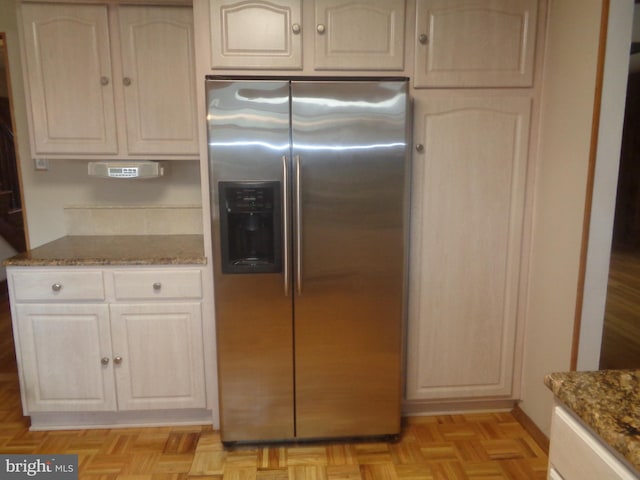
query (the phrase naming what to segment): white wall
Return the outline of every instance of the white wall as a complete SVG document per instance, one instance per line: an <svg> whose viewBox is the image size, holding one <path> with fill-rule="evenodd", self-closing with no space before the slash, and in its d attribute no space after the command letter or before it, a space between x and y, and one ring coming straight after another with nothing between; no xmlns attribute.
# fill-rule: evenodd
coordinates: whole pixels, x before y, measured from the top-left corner
<svg viewBox="0 0 640 480"><path fill-rule="evenodd" d="M66 234L64 214L64 206L71 205L201 205L200 182L200 167L198 161L172 162L169 175L165 178L146 182L108 181L86 177L86 161L50 161L50 171L35 171L29 151L28 133L19 42L17 28L16 0L0 0L0 31L6 32L16 125L16 131L21 168L30 247L35 247Z"/></svg>
<svg viewBox="0 0 640 480"><path fill-rule="evenodd" d="M543 383L544 374L555 371L569 370L577 292L592 122L602 0L551 0L549 6L540 112L540 124L534 198L534 207L525 327L521 409L548 435L551 413L552 396Z"/></svg>

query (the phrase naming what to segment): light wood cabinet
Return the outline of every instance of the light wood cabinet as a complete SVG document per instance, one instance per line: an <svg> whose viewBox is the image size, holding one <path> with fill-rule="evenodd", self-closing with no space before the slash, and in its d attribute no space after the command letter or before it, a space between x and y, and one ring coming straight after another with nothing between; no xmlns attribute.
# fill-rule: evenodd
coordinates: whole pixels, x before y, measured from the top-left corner
<svg viewBox="0 0 640 480"><path fill-rule="evenodd" d="M407 396L409 400L419 400L509 397L512 393L521 253L531 99L525 96L478 94L471 92L423 92L415 94L414 140L418 151L414 153L410 279Z"/></svg>
<svg viewBox="0 0 640 480"><path fill-rule="evenodd" d="M336 70L349 71L370 70L375 71L404 70L404 46L405 0L317 0L313 2L304 2L300 0L246 1L232 0L209 0L211 68L215 70L221 69L280 70ZM302 23L305 15L314 18L314 23Z"/></svg>
<svg viewBox="0 0 640 480"><path fill-rule="evenodd" d="M155 6L128 6L39 3L24 2L21 7L23 47L28 98L28 117L30 121L32 156L36 158L146 158L150 155L166 159L197 158L198 150L192 10L187 7Z"/></svg>
<svg viewBox="0 0 640 480"><path fill-rule="evenodd" d="M414 86L419 87L532 87L538 4L538 0L417 0L415 47L415 73Z"/></svg>
<svg viewBox="0 0 640 480"><path fill-rule="evenodd" d="M404 66L404 32L405 0L370 0L366 2L360 1L330 0L315 0L315 7L314 58L314 69L319 70L402 70Z"/></svg>
<svg viewBox="0 0 640 480"><path fill-rule="evenodd" d="M196 113L195 74L192 9L182 7L148 7L120 6L119 11L120 36L126 124L127 152L132 155L160 154L198 154L197 118Z"/></svg>
<svg viewBox="0 0 640 480"><path fill-rule="evenodd" d="M202 409L206 404L201 297L201 269L190 268L130 270L116 269L52 269L8 268L8 274L18 361L25 413L94 412L120 412L145 410ZM86 290L82 288L82 278L87 286Z"/></svg>
<svg viewBox="0 0 640 480"><path fill-rule="evenodd" d="M638 473L616 454L583 422L572 414L568 409L556 401L552 416L549 455L549 479L575 480L591 478L596 479L619 480L629 480L638 479Z"/></svg>
<svg viewBox="0 0 640 480"><path fill-rule="evenodd" d="M116 154L118 150L116 128L115 103L108 24L108 13L106 5L79 5L23 4L21 8L26 78L30 101L28 106L32 127L32 154L39 157L48 154Z"/></svg>
<svg viewBox="0 0 640 480"><path fill-rule="evenodd" d="M112 304L110 308L114 359L120 359L114 367L117 390L117 401L119 410L142 410L204 407L205 397L201 307L199 303L164 303L160 305L152 304Z"/></svg>
<svg viewBox="0 0 640 480"><path fill-rule="evenodd" d="M98 304L46 304L17 304L16 309L15 329L20 355L18 359L26 387L23 392L26 397L25 412L60 411L112 411L116 409L115 385L111 365L111 342L108 306ZM108 364L101 363L104 357Z"/></svg>
<svg viewBox="0 0 640 480"><path fill-rule="evenodd" d="M278 0L270 1L258 0L249 2L238 0L209 0L210 13L211 53L211 68L216 69L224 68L251 69L290 69L294 70L302 68L302 7L301 0Z"/></svg>

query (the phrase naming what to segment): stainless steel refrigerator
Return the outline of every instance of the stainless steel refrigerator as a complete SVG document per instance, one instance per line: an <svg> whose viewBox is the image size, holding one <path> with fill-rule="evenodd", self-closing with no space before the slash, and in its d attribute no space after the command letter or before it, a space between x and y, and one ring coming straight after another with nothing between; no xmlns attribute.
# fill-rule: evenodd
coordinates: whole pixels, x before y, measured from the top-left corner
<svg viewBox="0 0 640 480"><path fill-rule="evenodd" d="M405 303L409 186L409 101L406 79L230 79L209 76L206 85L218 363L222 442L249 442L394 435L400 433L402 386L402 340Z"/></svg>

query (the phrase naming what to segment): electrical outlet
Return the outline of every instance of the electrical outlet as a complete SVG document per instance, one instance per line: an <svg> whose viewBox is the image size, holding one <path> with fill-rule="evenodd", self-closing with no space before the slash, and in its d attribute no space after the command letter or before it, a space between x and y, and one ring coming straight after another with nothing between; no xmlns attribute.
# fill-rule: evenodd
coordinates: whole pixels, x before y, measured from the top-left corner
<svg viewBox="0 0 640 480"><path fill-rule="evenodd" d="M47 159L37 158L35 159L34 160L35 170L41 171L45 171L49 170L49 163Z"/></svg>

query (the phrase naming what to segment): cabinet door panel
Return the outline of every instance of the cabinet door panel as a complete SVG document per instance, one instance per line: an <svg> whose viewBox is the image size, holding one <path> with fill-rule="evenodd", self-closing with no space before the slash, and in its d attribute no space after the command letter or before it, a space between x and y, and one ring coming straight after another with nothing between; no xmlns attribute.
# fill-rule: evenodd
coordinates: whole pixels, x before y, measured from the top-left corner
<svg viewBox="0 0 640 480"><path fill-rule="evenodd" d="M106 305L57 305L45 304L33 305L17 304L16 309L20 352L27 406L29 412L60 411L97 411L116 410L111 362L105 365L100 362L103 357L110 359L111 355L108 309Z"/></svg>
<svg viewBox="0 0 640 480"><path fill-rule="evenodd" d="M417 97L415 104L415 141L424 145L424 152L414 157L411 250L409 363L408 398L419 399L506 396L511 394L515 337L529 120L530 99L524 97L478 96L450 93L446 95Z"/></svg>
<svg viewBox="0 0 640 480"><path fill-rule="evenodd" d="M415 87L501 87L518 86L523 87L532 85L537 15L537 0L417 0L417 10L415 68Z"/></svg>
<svg viewBox="0 0 640 480"><path fill-rule="evenodd" d="M402 70L404 63L404 14L405 4L404 0L370 0L366 2L356 1L324 0L316 0L315 5L316 26L315 39L315 68L319 70L326 69L361 70Z"/></svg>
<svg viewBox="0 0 640 480"><path fill-rule="evenodd" d="M302 69L301 0L277 0L272 2L266 1L210 0L210 13L212 68L263 69Z"/></svg>
<svg viewBox="0 0 640 480"><path fill-rule="evenodd" d="M98 5L65 5L23 4L21 8L26 70L26 79L28 83L31 105L30 117L32 121L34 155L43 155L57 153L87 154L92 153L117 153L117 144L107 14L107 7Z"/></svg>
<svg viewBox="0 0 640 480"><path fill-rule="evenodd" d="M114 366L117 387L119 410L165 409L174 408L203 408L205 404L201 309L199 302L179 304L149 304L111 305L111 315L114 355L122 358L121 363Z"/></svg>
<svg viewBox="0 0 640 480"><path fill-rule="evenodd" d="M128 150L129 154L198 154L197 131L192 9L184 7L141 7L123 6L119 8L124 92Z"/></svg>

